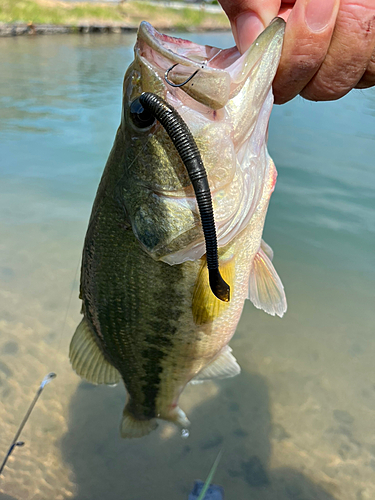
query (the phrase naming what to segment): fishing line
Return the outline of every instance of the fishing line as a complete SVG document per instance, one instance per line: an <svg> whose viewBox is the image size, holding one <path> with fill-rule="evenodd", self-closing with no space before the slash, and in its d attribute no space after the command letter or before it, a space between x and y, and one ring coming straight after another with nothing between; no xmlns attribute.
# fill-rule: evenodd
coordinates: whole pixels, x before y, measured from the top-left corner
<svg viewBox="0 0 375 500"><path fill-rule="evenodd" d="M44 377L25 415L21 422L11 443L0 467L0 475L2 474L9 458L17 447L22 447L26 443L18 440L45 386L56 377L56 373L50 372ZM71 304L73 292L75 288L77 280L77 274L81 259L79 259L75 272L73 282L69 296L68 304L66 309L61 332L59 336L59 342L53 358L52 365L56 365L56 359L59 352L60 353L62 337L65 331L69 309Z"/></svg>
<svg viewBox="0 0 375 500"><path fill-rule="evenodd" d="M72 300L73 293L75 289L77 281L77 276L81 261L81 257L80 257L77 264L74 275L74 277L70 292L67 306L64 317L63 322L62 328L60 333L58 343L53 362L54 363L51 364L56 365L56 359L59 353L60 353L62 340L65 331L68 315L70 308Z"/></svg>

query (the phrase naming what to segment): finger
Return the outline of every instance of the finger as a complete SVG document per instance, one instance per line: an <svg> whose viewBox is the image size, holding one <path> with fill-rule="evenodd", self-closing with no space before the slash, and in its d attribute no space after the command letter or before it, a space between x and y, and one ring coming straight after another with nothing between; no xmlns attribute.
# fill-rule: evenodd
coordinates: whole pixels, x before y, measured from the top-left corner
<svg viewBox="0 0 375 500"><path fill-rule="evenodd" d="M327 55L319 71L300 94L304 97L311 100L333 100L342 97L358 84L364 74L372 55L375 39L375 2L371 0L341 0L341 3L333 36Z"/></svg>
<svg viewBox="0 0 375 500"><path fill-rule="evenodd" d="M355 88L360 89L368 88L374 86L375 84L375 46L369 63L366 70L361 79L358 83Z"/></svg>
<svg viewBox="0 0 375 500"><path fill-rule="evenodd" d="M231 23L232 31L238 48L241 53L245 52L255 39L279 12L281 4L281 0L219 0Z"/></svg>
<svg viewBox="0 0 375 500"><path fill-rule="evenodd" d="M333 33L340 2L340 0L297 0L294 7L289 16L286 28L282 54L277 74L273 86L276 104L281 104L290 100L302 91L318 71L322 64L328 51Z"/></svg>

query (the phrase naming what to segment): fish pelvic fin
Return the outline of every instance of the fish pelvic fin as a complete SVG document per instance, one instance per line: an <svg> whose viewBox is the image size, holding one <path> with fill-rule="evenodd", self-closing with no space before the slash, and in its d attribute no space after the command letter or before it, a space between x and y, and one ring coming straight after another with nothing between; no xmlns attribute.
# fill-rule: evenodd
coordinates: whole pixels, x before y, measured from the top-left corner
<svg viewBox="0 0 375 500"><path fill-rule="evenodd" d="M120 379L120 375L116 368L111 365L105 358L97 343L86 318L83 318L76 330L70 343L69 354L70 361L75 372L85 380L94 384L103 384L114 385L118 383Z"/></svg>
<svg viewBox="0 0 375 500"><path fill-rule="evenodd" d="M155 418L153 418L146 420L140 420L134 417L127 409L127 407L125 407L120 427L120 433L122 438L139 438L144 436L148 434L157 428L158 424Z"/></svg>
<svg viewBox="0 0 375 500"><path fill-rule="evenodd" d="M192 384L197 384L208 380L217 379L223 379L233 377L239 374L241 369L232 353L231 355L232 350L229 346L225 346L217 357L202 369L190 382Z"/></svg>
<svg viewBox="0 0 375 500"><path fill-rule="evenodd" d="M272 250L263 240L261 246L252 263L252 268L250 272L249 289L249 293L248 297L254 305L256 307L263 310L272 316L277 315L282 318L287 309L287 303L283 285L271 261L273 254Z"/></svg>
<svg viewBox="0 0 375 500"><path fill-rule="evenodd" d="M274 254L273 250L262 238L260 247L271 261L273 260Z"/></svg>
<svg viewBox="0 0 375 500"><path fill-rule="evenodd" d="M178 406L174 406L173 408L168 410L165 414L161 413L160 418L173 423L183 429L188 427L190 426L190 422L187 417L184 411Z"/></svg>

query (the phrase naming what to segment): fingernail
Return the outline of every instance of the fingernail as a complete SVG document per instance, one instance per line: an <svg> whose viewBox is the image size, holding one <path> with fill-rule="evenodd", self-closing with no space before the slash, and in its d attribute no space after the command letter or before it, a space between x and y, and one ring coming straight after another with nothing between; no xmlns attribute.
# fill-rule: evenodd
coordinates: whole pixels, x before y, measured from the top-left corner
<svg viewBox="0 0 375 500"><path fill-rule="evenodd" d="M336 0L310 0L305 8L305 21L311 31L316 32L322 31L328 26L332 16L336 2Z"/></svg>
<svg viewBox="0 0 375 500"><path fill-rule="evenodd" d="M241 53L244 53L250 46L257 37L265 28L261 20L256 14L251 12L250 12L239 15L235 22L236 26L236 36L238 48Z"/></svg>

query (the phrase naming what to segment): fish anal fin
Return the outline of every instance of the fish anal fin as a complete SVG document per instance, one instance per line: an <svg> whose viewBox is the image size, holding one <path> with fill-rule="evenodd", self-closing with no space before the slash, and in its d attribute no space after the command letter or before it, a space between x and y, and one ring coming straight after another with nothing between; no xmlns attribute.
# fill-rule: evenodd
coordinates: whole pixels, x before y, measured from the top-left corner
<svg viewBox="0 0 375 500"><path fill-rule="evenodd" d="M193 293L192 308L194 322L198 325L202 325L212 322L223 313L230 303L219 300L213 293L210 287L206 258L203 256L201 267L198 274ZM233 257L227 260L219 259L220 271L221 275L225 282L229 284L231 291L231 296L233 296L233 288L235 268L235 258Z"/></svg>
<svg viewBox="0 0 375 500"><path fill-rule="evenodd" d="M117 384L120 379L120 375L116 368L111 365L105 358L97 343L86 318L83 318L81 322L78 326L74 334L70 344L69 357L73 368L77 374L87 381L96 384L106 384L110 385Z"/></svg>
<svg viewBox="0 0 375 500"><path fill-rule="evenodd" d="M266 254L261 245L260 249L254 258L250 273L249 288L249 298L255 307L263 310L269 314L274 316L275 314L282 317L287 309L287 303L283 285L269 257L268 252Z"/></svg>
<svg viewBox="0 0 375 500"><path fill-rule="evenodd" d="M194 384L213 379L223 379L233 377L239 374L241 370L235 358L232 353L231 354L232 350L229 346L225 346L219 355L211 362L198 373L190 382L190 383Z"/></svg>

